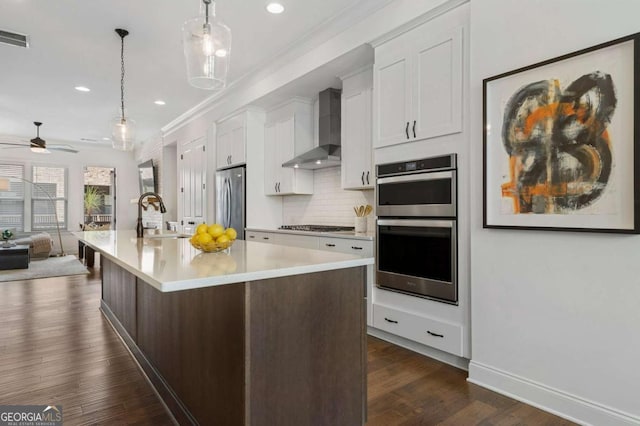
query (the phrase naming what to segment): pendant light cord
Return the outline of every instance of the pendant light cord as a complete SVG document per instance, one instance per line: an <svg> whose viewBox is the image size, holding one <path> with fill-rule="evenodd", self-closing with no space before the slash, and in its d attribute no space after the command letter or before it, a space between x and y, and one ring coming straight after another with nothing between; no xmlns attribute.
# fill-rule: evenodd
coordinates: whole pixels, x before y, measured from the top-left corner
<svg viewBox="0 0 640 426"><path fill-rule="evenodd" d="M123 121L125 120L124 109L124 79L125 75L124 56L124 39L129 33L126 29L115 29L116 33L120 36L121 40L121 79L120 83L121 87L121 120Z"/></svg>
<svg viewBox="0 0 640 426"><path fill-rule="evenodd" d="M125 74L124 59L124 35L121 35L121 90L121 118L123 122L125 118L124 113L124 78Z"/></svg>
<svg viewBox="0 0 640 426"><path fill-rule="evenodd" d="M203 0L203 2L205 5L205 25L209 24L209 5L210 5L212 0Z"/></svg>

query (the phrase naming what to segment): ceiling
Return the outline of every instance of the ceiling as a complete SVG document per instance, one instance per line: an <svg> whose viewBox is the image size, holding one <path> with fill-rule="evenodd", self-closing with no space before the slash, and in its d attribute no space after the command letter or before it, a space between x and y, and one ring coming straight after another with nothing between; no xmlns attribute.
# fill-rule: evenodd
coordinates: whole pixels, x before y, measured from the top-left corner
<svg viewBox="0 0 640 426"><path fill-rule="evenodd" d="M41 136L45 139L74 142L103 142L103 138L110 136L110 120L119 113L120 40L113 29L124 28L131 32L125 40L125 104L128 116L138 123L138 141L144 141L157 133L162 126L212 94L208 91L193 88L187 84L181 40L182 22L199 14L199 0L54 0L1 0L0 29L30 35L30 48L26 49L0 44L0 135L12 135L30 139L35 133L32 121L42 121ZM332 19L369 0L283 0L286 10L282 15L272 15L265 11L266 0L216 1L217 14L232 30L232 48L228 84L257 71L299 42L318 32ZM84 94L73 89L80 85L89 87L92 91ZM156 106L154 100L163 99L167 105Z"/></svg>

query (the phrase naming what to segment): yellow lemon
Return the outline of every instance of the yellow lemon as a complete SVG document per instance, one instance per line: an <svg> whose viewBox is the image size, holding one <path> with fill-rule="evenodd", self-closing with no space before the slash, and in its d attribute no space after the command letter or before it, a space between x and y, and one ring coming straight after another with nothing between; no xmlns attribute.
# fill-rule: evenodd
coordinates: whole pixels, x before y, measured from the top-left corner
<svg viewBox="0 0 640 426"><path fill-rule="evenodd" d="M230 238L225 234L223 234L216 238L216 244L221 244L226 243L230 241Z"/></svg>
<svg viewBox="0 0 640 426"><path fill-rule="evenodd" d="M206 233L208 229L208 225L204 223L201 224L196 227L196 234L201 234Z"/></svg>
<svg viewBox="0 0 640 426"><path fill-rule="evenodd" d="M206 244L212 241L213 239L213 237L208 233L201 233L203 234L199 234L197 238L199 244Z"/></svg>
<svg viewBox="0 0 640 426"><path fill-rule="evenodd" d="M237 237L237 233L235 229L230 227L231 228L226 229L225 233L229 238L231 240L235 240Z"/></svg>
<svg viewBox="0 0 640 426"><path fill-rule="evenodd" d="M212 238L216 239L224 233L224 229L222 225L216 223L209 226L207 230L208 234L210 234Z"/></svg>

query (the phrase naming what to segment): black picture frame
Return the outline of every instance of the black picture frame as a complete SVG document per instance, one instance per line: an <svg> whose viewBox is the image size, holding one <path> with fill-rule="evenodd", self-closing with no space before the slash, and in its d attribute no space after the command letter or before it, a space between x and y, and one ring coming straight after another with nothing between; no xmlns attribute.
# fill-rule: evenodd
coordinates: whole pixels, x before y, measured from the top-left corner
<svg viewBox="0 0 640 426"><path fill-rule="evenodd" d="M636 149L636 141L640 141L640 104L640 32L604 43L483 79L483 228L614 233L640 234L640 149Z"/></svg>

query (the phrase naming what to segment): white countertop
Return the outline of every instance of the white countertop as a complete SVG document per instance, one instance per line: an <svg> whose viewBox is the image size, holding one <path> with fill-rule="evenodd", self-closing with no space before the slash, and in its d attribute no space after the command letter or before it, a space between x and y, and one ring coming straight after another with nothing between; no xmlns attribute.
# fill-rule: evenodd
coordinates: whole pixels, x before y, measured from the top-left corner
<svg viewBox="0 0 640 426"><path fill-rule="evenodd" d="M228 252L204 253L192 247L187 238L136 238L135 230L129 231L98 231L74 232L75 236L107 258L161 291L168 292L265 279L368 265L374 263L374 258L341 253L287 246L237 240Z"/></svg>
<svg viewBox="0 0 640 426"><path fill-rule="evenodd" d="M357 233L354 231L322 232L302 231L297 230L261 228L247 227L245 231L268 232L314 236L335 238L352 239L373 241L375 237L375 232Z"/></svg>

